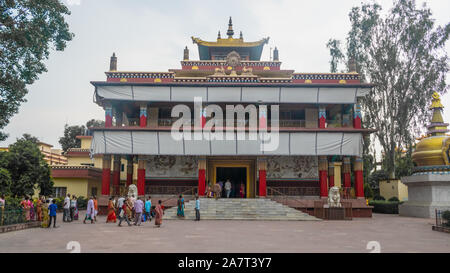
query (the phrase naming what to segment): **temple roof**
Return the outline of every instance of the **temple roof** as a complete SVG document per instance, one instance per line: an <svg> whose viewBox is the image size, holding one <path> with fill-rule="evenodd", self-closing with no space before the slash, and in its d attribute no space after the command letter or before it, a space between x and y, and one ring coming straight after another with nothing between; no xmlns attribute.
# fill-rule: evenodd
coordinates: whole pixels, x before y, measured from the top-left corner
<svg viewBox="0 0 450 273"><path fill-rule="evenodd" d="M205 41L199 38L191 37L194 44L198 44L199 54L200 60L210 60L214 59L214 55L218 52L226 54L234 50L244 50L249 56L249 60L256 61L260 60L264 44L267 44L269 40L269 37L253 42L244 42L243 36L241 31L239 38L233 38L234 32L233 30L231 16L229 20L227 35L229 37L221 39L220 30L217 39L215 42L211 41Z"/></svg>

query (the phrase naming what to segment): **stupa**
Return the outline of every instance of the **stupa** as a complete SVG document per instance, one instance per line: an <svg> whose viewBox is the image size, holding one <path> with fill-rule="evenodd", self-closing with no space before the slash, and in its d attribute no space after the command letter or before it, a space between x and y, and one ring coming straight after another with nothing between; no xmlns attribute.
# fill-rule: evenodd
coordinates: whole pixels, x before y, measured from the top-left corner
<svg viewBox="0 0 450 273"><path fill-rule="evenodd" d="M408 216L428 218L433 218L435 215L435 210L450 210L450 162L449 157L450 137L446 135L448 123L444 123L442 116L442 111L443 107L438 93L434 92L430 109L434 112L429 126L427 126L428 131L427 136L417 143L416 148L412 156L413 161L415 165L413 175L401 178L402 183L408 186L408 201L398 207L400 216Z"/></svg>

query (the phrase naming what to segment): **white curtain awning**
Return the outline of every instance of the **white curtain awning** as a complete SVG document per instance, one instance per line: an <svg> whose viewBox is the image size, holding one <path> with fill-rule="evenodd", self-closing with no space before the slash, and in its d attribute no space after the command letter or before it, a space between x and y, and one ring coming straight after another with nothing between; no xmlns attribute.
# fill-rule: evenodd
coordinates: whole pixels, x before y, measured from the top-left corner
<svg viewBox="0 0 450 273"><path fill-rule="evenodd" d="M171 131L133 131L105 130L103 131L94 131L91 147L91 154L153 155L191 155L195 156L206 155L216 156L233 155L247 155L251 156L262 155L327 155L362 156L362 133L332 132L279 132L279 146L273 151L261 151L261 139L254 140L250 140L247 134L244 140L238 140L236 132L233 140L186 140L188 139L175 140L171 135Z"/></svg>
<svg viewBox="0 0 450 273"><path fill-rule="evenodd" d="M355 103L357 97L361 97L367 94L370 88L340 87L333 88L327 87L199 87L167 86L143 86L121 85L101 85L96 87L96 94L104 99L113 100L141 101L164 102L193 102L195 97L201 97L204 102L217 103L221 102L240 103L255 103L259 101L263 103L301 103L324 104L351 104Z"/></svg>

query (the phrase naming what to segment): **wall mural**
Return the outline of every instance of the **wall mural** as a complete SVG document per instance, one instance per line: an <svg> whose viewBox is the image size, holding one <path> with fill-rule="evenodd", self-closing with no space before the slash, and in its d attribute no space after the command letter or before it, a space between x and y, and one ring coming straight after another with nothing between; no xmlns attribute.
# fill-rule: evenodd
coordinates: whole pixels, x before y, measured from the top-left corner
<svg viewBox="0 0 450 273"><path fill-rule="evenodd" d="M152 178L153 177L198 177L198 162L197 157L191 156L150 156L146 159L148 159L146 169L146 177Z"/></svg>
<svg viewBox="0 0 450 273"><path fill-rule="evenodd" d="M318 160L316 156L272 156L267 158L267 179L300 178L304 179L307 178L318 179Z"/></svg>

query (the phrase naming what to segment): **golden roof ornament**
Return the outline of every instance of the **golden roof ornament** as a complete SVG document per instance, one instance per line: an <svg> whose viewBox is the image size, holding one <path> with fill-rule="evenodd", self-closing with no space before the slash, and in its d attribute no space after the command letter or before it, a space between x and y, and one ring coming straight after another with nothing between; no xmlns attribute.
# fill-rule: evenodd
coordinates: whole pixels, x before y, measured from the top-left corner
<svg viewBox="0 0 450 273"><path fill-rule="evenodd" d="M428 130L427 137L423 138L416 144L416 148L412 155L412 159L416 166L414 172L417 173L450 171L450 160L449 156L450 148L450 137L444 134L450 130L447 129L448 123L444 123L442 116L442 111L444 107L441 102L440 95L435 91L432 96L432 102L430 108L433 112L433 114L430 123L427 127Z"/></svg>

